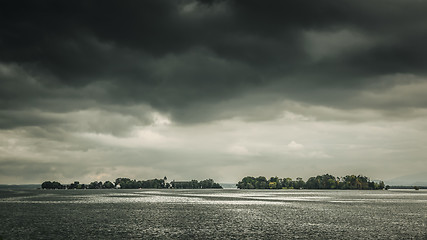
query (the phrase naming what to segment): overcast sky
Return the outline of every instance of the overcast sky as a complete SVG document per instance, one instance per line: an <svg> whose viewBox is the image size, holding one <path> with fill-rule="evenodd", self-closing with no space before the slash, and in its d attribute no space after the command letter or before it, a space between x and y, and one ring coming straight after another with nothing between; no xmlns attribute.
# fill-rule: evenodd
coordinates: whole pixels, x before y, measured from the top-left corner
<svg viewBox="0 0 427 240"><path fill-rule="evenodd" d="M385 179L414 174L427 173L427 1L420 0L328 1L194 1L190 0L170 1L30 1L3 1L0 6L0 183L39 183L46 180L55 180L66 183L76 180L83 182L113 180L118 177L145 179L166 177L178 180L212 178L219 182L236 182L244 176L308 177L326 173L341 176L348 174L363 174L375 179Z"/></svg>

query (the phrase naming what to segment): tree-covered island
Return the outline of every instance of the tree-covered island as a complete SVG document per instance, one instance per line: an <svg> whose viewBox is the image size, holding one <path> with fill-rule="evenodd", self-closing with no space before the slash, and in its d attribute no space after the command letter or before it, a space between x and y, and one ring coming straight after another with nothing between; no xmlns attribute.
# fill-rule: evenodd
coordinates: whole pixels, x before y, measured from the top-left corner
<svg viewBox="0 0 427 240"><path fill-rule="evenodd" d="M348 175L344 177L335 177L328 174L320 175L315 177L311 177L305 182L300 178L296 178L296 180L292 180L291 178L284 178L272 177L268 180L263 176L255 177L249 176L245 177L240 181L236 184L237 188L242 189L337 189L374 190L381 190L385 188L383 181L371 181L368 177L360 175Z"/></svg>
<svg viewBox="0 0 427 240"><path fill-rule="evenodd" d="M144 188L165 189L169 188L178 189L210 189L214 188L219 189L223 187L220 184L216 183L212 179L208 179L200 181L196 180L186 181L176 181L174 180L170 182L167 181L167 176L162 179L138 180L126 178L117 178L114 182L106 181L104 183L96 181L92 182L89 184L80 184L80 182L76 181L73 183L67 185L63 185L56 181L46 181L41 184L41 189L114 189L118 188L123 189L140 189Z"/></svg>

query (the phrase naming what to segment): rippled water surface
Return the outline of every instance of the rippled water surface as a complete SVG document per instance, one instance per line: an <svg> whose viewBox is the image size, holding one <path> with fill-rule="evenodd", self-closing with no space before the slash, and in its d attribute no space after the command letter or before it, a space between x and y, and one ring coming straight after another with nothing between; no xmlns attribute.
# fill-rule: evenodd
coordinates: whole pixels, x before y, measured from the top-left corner
<svg viewBox="0 0 427 240"><path fill-rule="evenodd" d="M0 236L4 239L427 239L427 191L404 190L382 191L355 191L263 190L0 190Z"/></svg>

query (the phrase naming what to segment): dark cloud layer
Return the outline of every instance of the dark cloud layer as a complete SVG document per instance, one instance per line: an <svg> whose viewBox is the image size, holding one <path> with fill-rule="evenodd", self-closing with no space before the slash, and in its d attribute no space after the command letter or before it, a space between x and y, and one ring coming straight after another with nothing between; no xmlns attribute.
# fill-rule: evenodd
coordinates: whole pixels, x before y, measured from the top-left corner
<svg viewBox="0 0 427 240"><path fill-rule="evenodd" d="M0 60L4 69L2 73L1 104L2 109L40 108L47 111L72 110L76 107L66 101L87 100L78 108L86 108L106 104L147 104L162 111L171 113L179 121L190 121L179 114L181 110L191 108L194 103L210 106L219 101L231 99L254 90L264 90L268 93L274 93L283 98L338 107L363 107L342 98L342 92L350 96L374 86L380 76L402 73L424 77L425 73L427 47L424 43L427 37L424 25L427 19L423 10L427 5L426 1L290 1L198 1L155 1L134 2L96 1L3 1L1 8ZM58 107L50 101L59 101L62 107ZM100 89L94 94L90 87ZM387 85L387 79L381 78L382 83Z"/></svg>

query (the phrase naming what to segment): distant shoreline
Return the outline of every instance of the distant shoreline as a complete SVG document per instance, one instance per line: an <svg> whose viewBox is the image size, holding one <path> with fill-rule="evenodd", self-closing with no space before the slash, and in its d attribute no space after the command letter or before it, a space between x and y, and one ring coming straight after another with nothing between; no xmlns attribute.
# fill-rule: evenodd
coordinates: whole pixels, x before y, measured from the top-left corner
<svg viewBox="0 0 427 240"><path fill-rule="evenodd" d="M35 190L37 189L41 189L41 185L39 184L0 184L0 189L31 189ZM389 189L394 190L410 190L414 189L414 186L395 186L391 185ZM236 187L233 188L229 187L225 187L221 184L219 185L222 185L224 190L240 190ZM300 189L263 189L266 190L302 190ZM423 190L427 189L427 186L418 186L420 190ZM320 190L342 190L340 189L317 189ZM317 190L315 189L301 189L304 190ZM145 188L148 189L156 189L154 188ZM259 190L261 189L256 189Z"/></svg>

